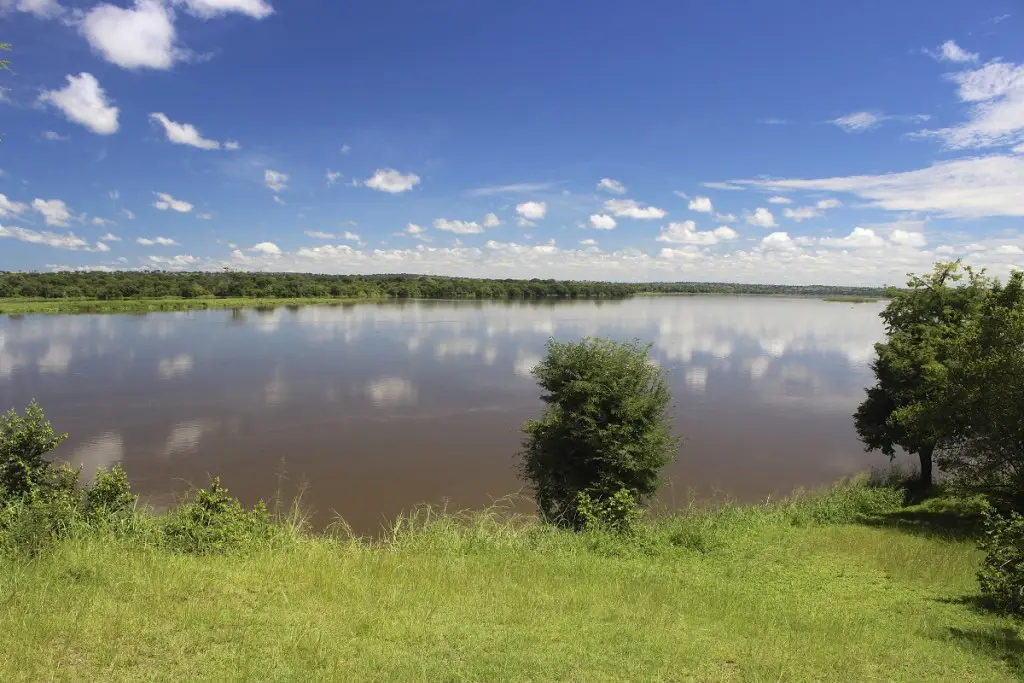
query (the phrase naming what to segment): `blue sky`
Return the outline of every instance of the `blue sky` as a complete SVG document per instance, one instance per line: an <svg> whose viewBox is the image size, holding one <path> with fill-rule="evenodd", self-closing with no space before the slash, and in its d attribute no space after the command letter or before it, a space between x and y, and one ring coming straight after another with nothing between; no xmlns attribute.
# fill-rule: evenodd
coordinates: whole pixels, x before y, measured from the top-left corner
<svg viewBox="0 0 1024 683"><path fill-rule="evenodd" d="M114 4L77 0L0 0L0 39L14 43L0 107L0 269L238 269L328 272L417 272L473 276L871 284L894 283L940 259L960 257L1000 275L1024 264L1024 5L1015 0L964 3L911 1L726 3L449 0L360 2L349 0L144 0Z"/></svg>

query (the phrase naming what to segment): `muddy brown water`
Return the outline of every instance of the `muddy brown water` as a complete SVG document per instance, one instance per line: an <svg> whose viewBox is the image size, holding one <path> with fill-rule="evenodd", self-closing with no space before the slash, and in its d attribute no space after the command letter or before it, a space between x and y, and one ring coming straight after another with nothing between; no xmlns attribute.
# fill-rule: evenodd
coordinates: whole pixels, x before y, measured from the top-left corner
<svg viewBox="0 0 1024 683"><path fill-rule="evenodd" d="M475 508L523 488L514 471L522 423L540 411L538 391L528 372L543 354L546 338L569 340L591 335L651 341L653 359L670 372L675 429L685 439L660 500L670 508L696 498L728 497L747 502L787 494L797 487L814 487L888 461L883 455L863 453L850 418L869 380L872 345L882 337L878 303L852 304L793 298L708 296L704 297L642 297L624 301L547 303L424 302L118 315L32 315L0 319L0 408L20 407L37 398L57 429L71 434L57 454L88 471L121 461L142 497L161 507L215 474L247 504L307 485L304 499L320 525L339 514L359 532L373 533L399 512L423 502Z"/></svg>

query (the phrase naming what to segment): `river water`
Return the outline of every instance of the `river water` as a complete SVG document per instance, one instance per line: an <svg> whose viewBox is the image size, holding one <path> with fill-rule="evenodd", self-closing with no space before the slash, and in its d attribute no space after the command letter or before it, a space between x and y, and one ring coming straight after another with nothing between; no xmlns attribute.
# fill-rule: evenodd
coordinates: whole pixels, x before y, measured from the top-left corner
<svg viewBox="0 0 1024 683"><path fill-rule="evenodd" d="M121 461L144 499L161 507L215 474L247 504L307 484L304 500L322 525L338 513L359 532L375 532L383 521L423 501L472 508L523 489L514 471L522 421L540 413L538 390L528 371L542 356L546 339L570 340L590 335L651 341L653 359L670 372L675 429L685 439L659 499L667 506L681 505L695 497L756 500L822 484L888 461L881 454L865 454L853 431L851 416L869 382L873 343L881 339L880 303L850 304L799 298L684 296L556 303L420 302L118 315L0 317L0 410L38 399L56 428L71 435L57 455L91 471Z"/></svg>

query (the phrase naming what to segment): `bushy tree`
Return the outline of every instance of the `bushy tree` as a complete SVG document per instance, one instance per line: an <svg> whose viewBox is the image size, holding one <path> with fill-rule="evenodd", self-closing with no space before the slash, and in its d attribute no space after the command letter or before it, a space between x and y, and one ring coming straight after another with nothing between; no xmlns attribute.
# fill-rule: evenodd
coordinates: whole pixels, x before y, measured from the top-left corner
<svg viewBox="0 0 1024 683"><path fill-rule="evenodd" d="M952 338L961 333L964 325L978 317L982 304L995 283L980 272L963 267L957 262L937 264L933 272L923 277L911 276L906 290L891 290L889 303L881 314L887 333L887 341L875 345L876 357L872 365L876 380L875 385L867 389L867 396L854 415L856 431L868 450L879 450L893 458L897 448L919 457L922 487L932 487L933 455L937 447L950 436L951 426L942 410L935 409L941 395Z"/></svg>
<svg viewBox="0 0 1024 683"><path fill-rule="evenodd" d="M37 402L32 401L25 410L24 415L20 415L12 409L0 417L0 501L23 497L37 489L53 485L54 464L44 457L67 438L67 434L56 434Z"/></svg>
<svg viewBox="0 0 1024 683"><path fill-rule="evenodd" d="M668 414L670 393L661 369L649 363L649 345L589 338L573 343L548 342L546 358L531 371L544 392L541 397L546 405L542 418L526 422L521 474L532 486L539 507L547 520L579 529L583 522L578 507L582 499L595 510L607 501L621 501L625 490L636 504L655 494L660 482L660 470L672 460L679 441L672 436Z"/></svg>

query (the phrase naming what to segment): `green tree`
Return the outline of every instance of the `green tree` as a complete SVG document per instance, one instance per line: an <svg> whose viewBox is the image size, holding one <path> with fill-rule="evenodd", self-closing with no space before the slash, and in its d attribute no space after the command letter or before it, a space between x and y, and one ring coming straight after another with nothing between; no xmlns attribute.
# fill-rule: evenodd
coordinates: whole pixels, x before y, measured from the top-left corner
<svg viewBox="0 0 1024 683"><path fill-rule="evenodd" d="M27 407L23 416L18 414L12 409L0 417L0 500L8 500L28 494L51 483L53 472L53 463L44 457L66 439L67 434L56 434L37 402L33 401Z"/></svg>
<svg viewBox="0 0 1024 683"><path fill-rule="evenodd" d="M532 485L538 505L547 520L578 528L582 525L579 507L581 500L600 505L627 491L637 504L655 493L660 483L660 470L673 459L679 440L672 436L667 411L671 396L661 369L649 363L649 345L588 338L572 344L548 340L546 358L531 371L544 392L541 397L546 405L542 418L526 422L521 474Z"/></svg>
<svg viewBox="0 0 1024 683"><path fill-rule="evenodd" d="M887 341L875 345L876 357L872 365L876 380L854 415L855 427L867 450L879 450L893 458L898 447L920 459L920 485L926 489L933 484L933 456L937 447L950 433L951 426L938 406L950 348L949 341L970 321L978 316L980 307L995 282L957 261L937 264L932 273L923 277L911 275L906 290L891 290L889 303L881 314L887 333Z"/></svg>

